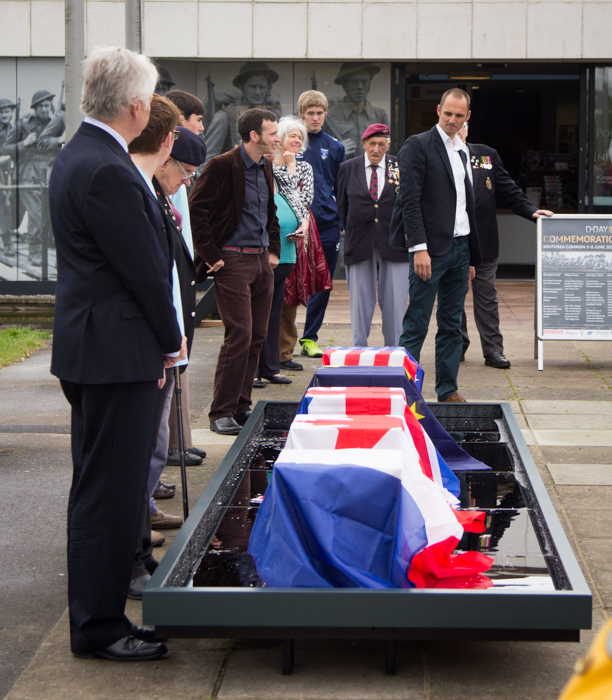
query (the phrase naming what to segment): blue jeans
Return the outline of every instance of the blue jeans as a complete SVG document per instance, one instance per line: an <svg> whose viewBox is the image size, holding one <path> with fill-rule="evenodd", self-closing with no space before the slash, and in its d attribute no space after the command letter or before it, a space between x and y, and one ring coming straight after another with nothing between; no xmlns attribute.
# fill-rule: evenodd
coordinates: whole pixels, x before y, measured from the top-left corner
<svg viewBox="0 0 612 700"><path fill-rule="evenodd" d="M435 349L436 381L435 390L439 400L443 400L457 391L457 380L462 350L461 320L468 283L470 253L467 235L455 238L447 254L431 257L432 277L425 282L414 272L414 254L410 254L410 302L403 321L403 329L399 342L418 362L423 343L426 337L435 299L438 297L437 314L437 329Z"/></svg>

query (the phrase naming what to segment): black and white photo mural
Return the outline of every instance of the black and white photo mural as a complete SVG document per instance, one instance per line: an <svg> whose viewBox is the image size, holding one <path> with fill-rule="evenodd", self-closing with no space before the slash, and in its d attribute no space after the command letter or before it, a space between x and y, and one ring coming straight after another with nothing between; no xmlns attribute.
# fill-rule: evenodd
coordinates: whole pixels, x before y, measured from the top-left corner
<svg viewBox="0 0 612 700"><path fill-rule="evenodd" d="M197 94L205 106L204 124L206 128L203 137L207 145L209 158L233 148L238 142L237 121L241 113L252 107L263 107L276 113L279 117L297 113L297 100L303 91L313 89L323 92L329 100L329 110L324 129L344 144L348 159L363 152L360 136L371 123L389 123L390 99L390 64L365 62L325 63L277 63L256 61L215 63L159 60L158 64L164 69L166 80L170 79L172 86Z"/></svg>
<svg viewBox="0 0 612 700"><path fill-rule="evenodd" d="M13 281L56 280L56 263L54 245L49 217L48 194L48 182L55 158L65 140L64 73L64 59L42 59L34 58L14 59L2 58L0 62L0 280Z"/></svg>

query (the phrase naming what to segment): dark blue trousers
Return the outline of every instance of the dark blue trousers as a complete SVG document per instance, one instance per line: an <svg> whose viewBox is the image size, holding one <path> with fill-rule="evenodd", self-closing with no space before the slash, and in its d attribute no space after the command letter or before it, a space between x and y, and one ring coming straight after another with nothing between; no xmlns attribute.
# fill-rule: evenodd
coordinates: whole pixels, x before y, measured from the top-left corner
<svg viewBox="0 0 612 700"><path fill-rule="evenodd" d="M318 332L323 322L330 295L330 290L317 293L309 298L302 339L318 340ZM325 232L320 232L322 247L332 279L333 279L338 257L338 242L333 240L323 240ZM337 229L335 231L337 237Z"/></svg>
<svg viewBox="0 0 612 700"><path fill-rule="evenodd" d="M461 320L468 283L470 253L467 235L454 239L451 249L444 255L431 257L432 277L425 282L414 272L414 254L410 254L409 268L410 280L410 298L409 305L403 320L403 329L399 342L418 362L423 343L427 335L434 303L437 295L437 329L435 349L436 383L435 389L439 400L443 400L457 391L457 380L462 350Z"/></svg>

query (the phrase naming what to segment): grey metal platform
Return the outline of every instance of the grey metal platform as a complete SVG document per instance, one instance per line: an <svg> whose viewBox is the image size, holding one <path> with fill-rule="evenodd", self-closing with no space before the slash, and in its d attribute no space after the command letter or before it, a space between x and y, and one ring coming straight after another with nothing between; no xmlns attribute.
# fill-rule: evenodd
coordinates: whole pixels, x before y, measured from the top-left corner
<svg viewBox="0 0 612 700"><path fill-rule="evenodd" d="M423 589L385 590L357 589L267 588L255 581L234 585L192 585L203 558L215 553L210 543L231 506L245 518L249 509L238 492L246 473L252 474L262 460L262 449L274 452L280 449L299 404L286 402L260 402L192 511L142 595L144 624L155 625L161 635L171 637L275 638L285 640L283 672L291 672L293 638L380 639L388 640L387 672L393 672L393 640L449 639L579 641L580 629L591 629L592 596L508 404L429 404L433 413L462 446L480 459L493 455L492 471L483 474L499 475L500 483L512 479L521 504L506 508L498 502L491 504L488 523L503 513L500 537L509 522L524 519L540 550L536 557L543 562L535 572L550 577L550 587L495 587L487 590L453 589ZM482 484L483 472L474 473ZM497 576L505 571L502 560Z"/></svg>

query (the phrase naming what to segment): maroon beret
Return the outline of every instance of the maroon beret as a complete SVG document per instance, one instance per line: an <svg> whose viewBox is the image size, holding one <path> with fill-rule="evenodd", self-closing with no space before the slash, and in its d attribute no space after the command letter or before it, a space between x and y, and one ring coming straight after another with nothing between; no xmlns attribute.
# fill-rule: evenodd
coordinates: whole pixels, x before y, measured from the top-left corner
<svg viewBox="0 0 612 700"><path fill-rule="evenodd" d="M388 126L384 124L380 123L376 123L371 125L366 129L361 138L362 141L370 137L375 136L383 136L389 138L390 136L390 130Z"/></svg>

